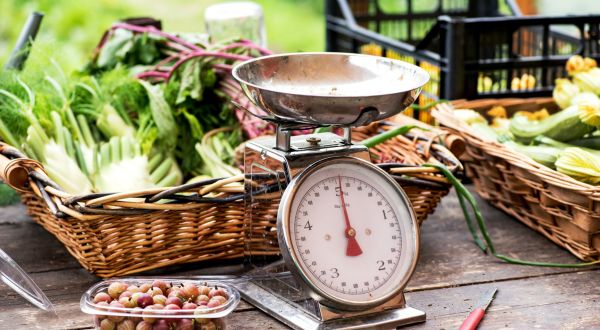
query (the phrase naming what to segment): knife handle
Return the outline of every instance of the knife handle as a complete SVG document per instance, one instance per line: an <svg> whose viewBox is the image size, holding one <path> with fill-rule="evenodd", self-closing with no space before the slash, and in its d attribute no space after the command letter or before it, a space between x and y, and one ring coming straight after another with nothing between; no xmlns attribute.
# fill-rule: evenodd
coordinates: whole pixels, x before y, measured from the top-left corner
<svg viewBox="0 0 600 330"><path fill-rule="evenodd" d="M463 322L459 328L459 330L475 330L484 316L485 312L485 310L481 308L477 308L473 310Z"/></svg>

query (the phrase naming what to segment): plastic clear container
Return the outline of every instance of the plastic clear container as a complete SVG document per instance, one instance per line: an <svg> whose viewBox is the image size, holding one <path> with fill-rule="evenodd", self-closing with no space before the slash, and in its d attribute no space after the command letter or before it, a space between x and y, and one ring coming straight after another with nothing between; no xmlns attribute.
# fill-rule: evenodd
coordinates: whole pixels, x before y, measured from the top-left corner
<svg viewBox="0 0 600 330"><path fill-rule="evenodd" d="M0 248L0 280L6 284L20 295L36 306L46 311L54 312L53 305L45 294L19 265Z"/></svg>
<svg viewBox="0 0 600 330"><path fill-rule="evenodd" d="M131 278L129 279L115 279L105 280L94 285L83 294L80 303L81 311L94 316L94 321L97 329L112 329L135 330L158 329L176 329L187 330L196 329L205 330L226 329L226 317L236 308L240 301L240 293L230 285L222 282L207 280L188 280L161 278L154 279L146 278ZM101 292L108 293L109 286L114 283L123 283L129 286L133 285L139 287L151 285L156 280L164 281L173 287L181 285L193 284L199 287L205 285L210 287L222 289L227 293L228 299L221 305L214 307L199 307L192 309L178 309L180 310L148 308L160 299L158 298L151 304L147 302L145 308L138 307L124 307L107 305L101 302L95 303L94 298ZM197 303L197 298L189 297L189 295L179 296L182 303L191 302ZM166 297L170 296L159 288L160 292L155 292L155 296L161 293ZM119 298L110 300L120 301ZM119 292L123 290L115 290Z"/></svg>

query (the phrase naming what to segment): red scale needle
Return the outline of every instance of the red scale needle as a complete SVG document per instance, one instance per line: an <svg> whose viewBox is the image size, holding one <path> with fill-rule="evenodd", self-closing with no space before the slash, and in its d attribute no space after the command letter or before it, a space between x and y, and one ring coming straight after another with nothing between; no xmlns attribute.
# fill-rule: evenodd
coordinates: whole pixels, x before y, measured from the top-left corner
<svg viewBox="0 0 600 330"><path fill-rule="evenodd" d="M351 226L347 210L345 204L341 181L341 176L338 176L338 179L340 198L343 212L346 226L345 230L345 234L348 240L347 248L346 253L347 256L358 256L362 254L362 250L359 245L356 239L356 233L355 229Z"/></svg>

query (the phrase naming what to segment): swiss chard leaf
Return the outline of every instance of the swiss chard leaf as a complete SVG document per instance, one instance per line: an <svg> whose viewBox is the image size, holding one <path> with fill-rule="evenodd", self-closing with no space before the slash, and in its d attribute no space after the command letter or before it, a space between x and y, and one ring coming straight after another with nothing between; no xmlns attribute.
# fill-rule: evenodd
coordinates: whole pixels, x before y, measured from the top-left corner
<svg viewBox="0 0 600 330"><path fill-rule="evenodd" d="M187 122L190 128L191 135L196 139L199 140L204 136L204 131L201 125L196 116L193 115L188 112L187 109L184 108L180 109L180 110Z"/></svg>
<svg viewBox="0 0 600 330"><path fill-rule="evenodd" d="M131 48L131 42L134 36L132 32L122 29L118 29L114 31L113 35L106 43L101 49L96 60L96 66L103 69L109 69L114 67L118 62L124 58L124 53L123 49Z"/></svg>
<svg viewBox="0 0 600 330"><path fill-rule="evenodd" d="M139 83L146 89L149 101L149 105L153 120L158 130L158 136L162 145L166 151L174 150L177 141L178 129L169 104L165 100L162 89L157 85L152 85L144 80L139 80Z"/></svg>
<svg viewBox="0 0 600 330"><path fill-rule="evenodd" d="M188 97L197 101L202 101L203 87L202 83L200 79L200 75L202 68L202 62L198 59L192 59L183 64L179 74L178 74L176 79L179 79L179 89L175 103L179 105L185 102Z"/></svg>

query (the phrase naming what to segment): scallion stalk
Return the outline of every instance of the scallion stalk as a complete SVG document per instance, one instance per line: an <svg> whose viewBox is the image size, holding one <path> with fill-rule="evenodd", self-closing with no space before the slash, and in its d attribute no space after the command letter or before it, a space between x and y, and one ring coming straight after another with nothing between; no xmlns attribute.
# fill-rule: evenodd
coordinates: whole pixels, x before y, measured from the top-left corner
<svg viewBox="0 0 600 330"><path fill-rule="evenodd" d="M469 191L464 186L453 174L446 166L438 164L424 164L423 166L436 168L445 176L454 187L459 197L459 202L463 198L469 203L479 226L479 229L485 241L485 245L480 241L472 227L465 204L461 202L461 206L465 215L465 219L473 237L477 245L485 251L487 251L495 257L507 263L534 266L568 268L577 268L588 267L600 264L600 261L587 262L574 264L559 263L528 261L510 257L497 253L480 210L475 199Z"/></svg>
<svg viewBox="0 0 600 330"><path fill-rule="evenodd" d="M399 135L402 135L414 128L419 128L419 129L427 131L428 129L414 125L407 125L396 127L379 134L363 140L359 143L369 148L373 147L377 145L395 137Z"/></svg>

